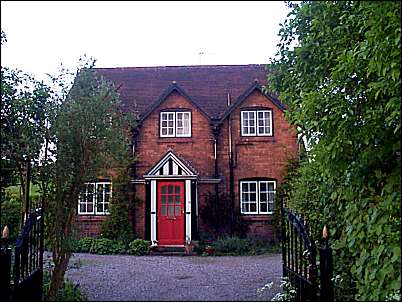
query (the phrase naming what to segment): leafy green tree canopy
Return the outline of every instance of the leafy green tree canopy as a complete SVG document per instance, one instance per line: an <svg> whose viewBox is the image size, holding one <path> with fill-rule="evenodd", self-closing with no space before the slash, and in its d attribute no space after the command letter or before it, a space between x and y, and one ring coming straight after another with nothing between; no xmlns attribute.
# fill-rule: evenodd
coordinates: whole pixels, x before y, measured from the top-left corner
<svg viewBox="0 0 402 302"><path fill-rule="evenodd" d="M371 1L305 1L296 4L289 3L291 11L281 28L278 55L269 66L269 90L278 93L287 106L286 116L291 123L299 126L300 134L305 136L309 142L308 161L302 162L300 168L293 178L288 199L289 206L309 217L317 237L324 224L329 225L336 256L335 269L344 281L343 287L349 289L339 293L341 299L384 300L400 292L401 279L400 272L400 202L401 198L400 155L401 120L400 110L401 28L400 2L394 1L375 2Z"/></svg>

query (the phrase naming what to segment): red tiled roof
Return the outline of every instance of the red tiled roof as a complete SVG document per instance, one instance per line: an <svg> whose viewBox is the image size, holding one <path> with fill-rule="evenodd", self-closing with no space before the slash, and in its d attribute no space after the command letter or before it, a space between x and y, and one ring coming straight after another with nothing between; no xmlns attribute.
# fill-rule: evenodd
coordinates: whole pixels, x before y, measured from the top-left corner
<svg viewBox="0 0 402 302"><path fill-rule="evenodd" d="M248 89L253 83L257 79L261 85L266 85L266 74L265 65L211 65L189 66L147 67L100 68L94 69L105 78L113 82L119 89L120 97L122 102L123 110L129 111L140 115L144 115L174 81L187 93L197 105L201 108L212 118L221 118L227 107L227 93L230 93L232 103Z"/></svg>

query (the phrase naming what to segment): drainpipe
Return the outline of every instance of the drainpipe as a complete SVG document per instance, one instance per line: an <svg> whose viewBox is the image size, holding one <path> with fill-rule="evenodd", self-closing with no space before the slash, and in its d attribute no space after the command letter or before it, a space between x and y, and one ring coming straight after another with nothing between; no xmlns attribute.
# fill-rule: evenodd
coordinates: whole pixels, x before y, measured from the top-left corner
<svg viewBox="0 0 402 302"><path fill-rule="evenodd" d="M135 228L136 224L135 221L135 211L134 207L133 207L136 195L136 188L135 184L131 182L132 179L136 179L137 177L137 173L136 164L135 162L130 164L129 175L128 191L129 195L129 200L131 204L129 207L129 211L130 213L133 232L134 234L135 232ZM132 153L132 157L134 161L136 154L136 149L138 141L139 130L140 124L139 124L134 128L132 130L132 137L131 141Z"/></svg>
<svg viewBox="0 0 402 302"><path fill-rule="evenodd" d="M214 145L214 164L215 162L214 171L214 177L217 178L219 177L218 168L217 153L217 149L218 139L220 131L220 125L218 124L214 124L213 127ZM218 184L215 184L215 193L217 199L219 190Z"/></svg>
<svg viewBox="0 0 402 302"><path fill-rule="evenodd" d="M230 199L232 208L231 215L231 222L230 226L231 234L233 235L234 230L233 229L234 220L235 216L234 214L235 210L234 191L234 169L233 160L232 139L232 123L231 116L229 113L228 120L228 129L229 151L229 177L230 195ZM227 104L229 108L231 105L230 93L227 93Z"/></svg>

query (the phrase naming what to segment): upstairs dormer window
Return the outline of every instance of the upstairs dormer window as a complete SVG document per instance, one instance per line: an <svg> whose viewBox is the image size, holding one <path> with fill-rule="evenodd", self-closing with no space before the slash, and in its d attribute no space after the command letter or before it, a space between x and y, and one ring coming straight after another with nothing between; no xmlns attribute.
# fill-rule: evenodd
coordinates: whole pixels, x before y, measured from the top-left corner
<svg viewBox="0 0 402 302"><path fill-rule="evenodd" d="M241 110L241 136L272 136L272 110Z"/></svg>
<svg viewBox="0 0 402 302"><path fill-rule="evenodd" d="M191 112L187 111L165 111L160 113L160 137L191 137Z"/></svg>

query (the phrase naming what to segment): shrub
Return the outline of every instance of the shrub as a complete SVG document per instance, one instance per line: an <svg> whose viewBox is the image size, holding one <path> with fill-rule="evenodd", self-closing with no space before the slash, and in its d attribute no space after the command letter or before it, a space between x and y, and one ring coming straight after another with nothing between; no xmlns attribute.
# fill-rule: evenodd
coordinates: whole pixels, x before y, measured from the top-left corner
<svg viewBox="0 0 402 302"><path fill-rule="evenodd" d="M87 301L87 300L86 296L82 293L79 287L79 284L75 285L70 281L66 278L63 282L63 283L54 300L51 301ZM47 292L49 288L50 282L50 276L48 271L44 271L43 280L43 300L45 301L49 301L49 299L47 295Z"/></svg>
<svg viewBox="0 0 402 302"><path fill-rule="evenodd" d="M250 242L246 239L242 239L238 237L222 237L224 238L220 238L212 244L212 246L215 250L216 255L223 255L221 254L230 255L242 255L250 253L252 249Z"/></svg>
<svg viewBox="0 0 402 302"><path fill-rule="evenodd" d="M148 242L146 240L140 239L136 239L129 243L128 253L134 255L141 256L139 255L144 255L148 254L149 250Z"/></svg>
<svg viewBox="0 0 402 302"><path fill-rule="evenodd" d="M102 222L101 227L102 237L105 238L122 241L127 244L135 238L133 231L131 222L129 218L132 210L133 205L127 201L131 200L128 195L129 190L127 186L128 180L127 181L128 176L123 172L119 172L118 176L114 179L113 184L113 191L112 200L110 204L109 210L110 214L106 220ZM134 202L138 201L136 198Z"/></svg>
<svg viewBox="0 0 402 302"><path fill-rule="evenodd" d="M73 249L77 252L89 253L91 250L93 242L95 239L91 237L84 237L79 240L78 240L76 245Z"/></svg>
<svg viewBox="0 0 402 302"><path fill-rule="evenodd" d="M242 237L247 233L248 225L241 218L239 213L235 209L229 195L225 193L219 193L217 197L214 192L208 192L205 197L205 206L200 209L201 220L210 227L210 233L204 235L215 238L224 235L237 235Z"/></svg>
<svg viewBox="0 0 402 302"><path fill-rule="evenodd" d="M99 254L115 254L116 248L114 241L110 239L104 238L100 238L98 239L94 239L90 250L90 253Z"/></svg>
<svg viewBox="0 0 402 302"><path fill-rule="evenodd" d="M1 204L1 221L2 223L0 232L7 225L9 229L9 240L11 243L15 242L19 232L20 228L20 216L21 204L19 199L11 196L9 194L5 194L4 199Z"/></svg>

